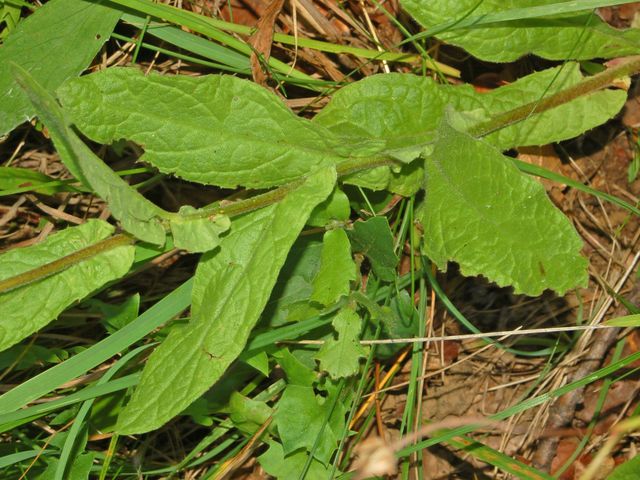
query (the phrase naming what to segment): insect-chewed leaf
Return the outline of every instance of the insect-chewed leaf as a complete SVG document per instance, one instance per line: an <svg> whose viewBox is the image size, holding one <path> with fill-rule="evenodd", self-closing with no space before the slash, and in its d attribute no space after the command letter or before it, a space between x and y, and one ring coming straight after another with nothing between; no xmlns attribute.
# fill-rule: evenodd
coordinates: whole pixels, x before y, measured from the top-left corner
<svg viewBox="0 0 640 480"><path fill-rule="evenodd" d="M453 128L444 120L432 155L425 160L425 201L419 215L424 228L424 251L440 268L444 268L449 260L459 263L462 273L466 275L481 274L502 286L513 285L517 293L538 295L545 289L552 289L560 294L587 281L587 260L580 255L582 241L569 221L549 200L541 184L519 172L510 160L493 147Z"/></svg>
<svg viewBox="0 0 640 480"><path fill-rule="evenodd" d="M0 351L5 349L45 326L76 301L84 298L108 282L121 277L127 273L133 261L134 255L134 246L124 245L96 255L72 266L61 272L0 294ZM0 256L0 281L31 270L71 254L110 236L115 228L103 221L90 220L86 224L68 228L47 238L44 242L29 247L13 249Z"/></svg>
<svg viewBox="0 0 640 480"><path fill-rule="evenodd" d="M192 293L192 319L187 330L172 332L150 358L143 372L141 381L132 398L119 417L117 430L121 432L144 432L158 427L179 413L217 381L242 351L250 333L264 308L289 251L314 207L325 199L333 189L336 178L335 169L326 168L312 174L296 189L290 192L281 202L234 219L228 235L223 238L218 250L205 254L199 264Z"/></svg>
<svg viewBox="0 0 640 480"><path fill-rule="evenodd" d="M141 158L167 173L172 173L187 180L226 187L242 186L260 188L280 185L308 174L319 167L336 163L345 158L334 152L338 143L331 133L293 114L278 97L254 83L231 76L215 75L197 77L183 76L164 76L153 73L147 76L132 68L112 68L67 82L58 92L63 104L80 130L96 142L109 143L124 137L138 143L146 150Z"/></svg>
<svg viewBox="0 0 640 480"><path fill-rule="evenodd" d="M480 2L476 0L402 0L403 7L421 24L426 28L454 21L453 29L436 34L439 39L462 48L478 58L495 62L506 62L513 61L526 54L533 54L552 60L607 58L638 54L640 50L640 29L618 30L609 26L592 12L562 13L562 3L577 3L565 0L484 0ZM467 28L455 28L455 21L470 16L480 18L488 14L498 18L516 8L520 12L516 19L483 25L474 24ZM526 7L540 7L550 5L547 16L540 17L526 12Z"/></svg>
<svg viewBox="0 0 640 480"><path fill-rule="evenodd" d="M88 2L81 0L52 0L36 10L31 16L18 23L16 28L8 37L0 50L0 136L6 133L35 114L34 110L25 93L15 85L14 80L9 70L11 62L15 62L27 70L49 91L53 91L68 78L76 76L84 70L108 38L122 13L118 9L105 6L103 2Z"/></svg>

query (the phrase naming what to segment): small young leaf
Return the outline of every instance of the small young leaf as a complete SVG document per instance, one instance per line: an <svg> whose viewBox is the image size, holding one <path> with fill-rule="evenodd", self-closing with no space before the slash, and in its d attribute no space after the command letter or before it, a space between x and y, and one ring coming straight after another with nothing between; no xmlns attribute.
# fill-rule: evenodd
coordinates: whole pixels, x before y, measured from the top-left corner
<svg viewBox="0 0 640 480"><path fill-rule="evenodd" d="M180 208L178 215L171 217L170 225L173 236L175 247L186 250L190 252L205 252L213 249L218 246L220 242L219 235L223 233L229 229L231 222L228 216L224 215L216 215L215 218L189 218L186 216L195 216L199 211L191 206L184 206Z"/></svg>
<svg viewBox="0 0 640 480"><path fill-rule="evenodd" d="M347 377L354 375L358 372L359 366L359 360L365 356L366 352L359 342L362 322L357 313L350 309L346 308L337 313L332 323L337 334L337 338L328 340L321 348L316 356L319 361L322 370L328 372L331 377L335 379Z"/></svg>
<svg viewBox="0 0 640 480"><path fill-rule="evenodd" d="M541 57L554 60L608 58L638 54L640 50L640 29L618 30L608 25L593 12L581 12L555 15L538 18L527 18L526 7L564 3L558 0L539 0L533 1L511 0L440 0L426 2L422 0L402 0L403 7L421 24L427 28L470 16L479 18L488 14L499 15L517 9L521 12L519 19L444 32L436 34L439 39L462 48L478 58L494 62L510 62L528 54L534 54Z"/></svg>
<svg viewBox="0 0 640 480"><path fill-rule="evenodd" d="M119 417L117 430L121 432L144 432L159 427L181 411L217 381L242 351L250 333L264 308L288 253L314 207L327 198L335 184L336 174L334 169L322 169L308 177L301 186L290 192L281 202L234 219L230 233L224 237L218 250L204 254L199 264L192 293L192 318L187 331L172 332L154 352L145 366L140 383L131 400ZM154 402L147 401L153 396Z"/></svg>
<svg viewBox="0 0 640 480"><path fill-rule="evenodd" d="M325 466L317 460L312 458L307 470L306 469L309 454L302 450L293 452L285 456L283 448L281 444L273 440L268 440L269 448L265 453L258 457L260 464L267 473L279 480L287 480L304 477L310 480L315 479L325 479L329 478L332 472L331 466Z"/></svg>
<svg viewBox="0 0 640 480"><path fill-rule="evenodd" d="M0 317L2 321L0 328L0 351L5 349L45 326L76 301L84 298L107 283L126 274L133 262L134 246L126 245L106 251L74 265L59 273L4 293L0 294ZM0 256L0 281L36 268L71 254L110 236L115 229L105 221L89 220L86 224L68 228L48 237L44 242L32 246L10 250Z"/></svg>
<svg viewBox="0 0 640 480"><path fill-rule="evenodd" d="M379 278L386 281L393 281L398 260L393 248L393 237L386 217L382 216L378 216L369 219L363 222L355 222L353 230L348 232L349 237L352 243L352 247L354 251L363 253L369 260L374 271Z"/></svg>
<svg viewBox="0 0 640 480"><path fill-rule="evenodd" d="M349 200L345 193L340 189L336 187L328 199L323 202L315 208L310 217L307 224L311 226L323 227L332 222L338 221L343 222L349 219L350 209Z"/></svg>
<svg viewBox="0 0 640 480"><path fill-rule="evenodd" d="M481 274L502 286L513 285L516 292L536 296L546 289L552 289L561 294L572 288L587 283L587 260L579 254L583 243L570 222L549 200L541 184L519 172L510 160L493 147L464 133L455 130L444 120L433 153L425 162L425 203L419 214L424 228L424 252L441 268L445 268L448 260L458 262L464 275Z"/></svg>
<svg viewBox="0 0 640 480"><path fill-rule="evenodd" d="M329 306L337 302L341 297L349 294L350 288L350 283L356 280L356 266L351 255L351 247L346 233L341 229L335 229L325 233L323 240L322 260L319 272L313 282L313 293L310 300L325 306Z"/></svg>
<svg viewBox="0 0 640 480"><path fill-rule="evenodd" d="M24 70L15 64L13 72L20 85L26 92L41 119L47 126L61 158L71 173L83 183L96 191L108 204L114 216L121 222L124 229L141 239L150 243L162 245L165 240L165 231L158 217L167 214L132 188L97 157L93 153L81 140L67 122L65 114L53 97Z"/></svg>
<svg viewBox="0 0 640 480"><path fill-rule="evenodd" d="M317 380L318 374L312 369L304 364L287 349L286 348L274 353L273 356L278 362L285 373L287 378L287 383L291 385L312 386Z"/></svg>
<svg viewBox="0 0 640 480"><path fill-rule="evenodd" d="M344 407L339 401L334 404L336 400L333 394L325 398L317 395L312 387L293 385L288 385L277 405L274 419L282 442L284 453L288 455L297 450L303 448L310 452L316 446L314 457L326 464L337 445L342 426L344 422Z"/></svg>
<svg viewBox="0 0 640 480"><path fill-rule="evenodd" d="M244 433L251 434L255 433L269 418L272 414L272 409L264 402L251 399L237 392L233 392L230 399L229 408L230 419L238 429Z"/></svg>
<svg viewBox="0 0 640 480"><path fill-rule="evenodd" d="M101 2L89 2L81 0L51 0L20 23L4 42L0 52L0 137L19 124L31 118L35 113L25 93L15 85L10 69L10 63L15 62L30 72L43 87L52 92L68 78L79 75L89 64L109 37L121 14L119 10L105 5Z"/></svg>
<svg viewBox="0 0 640 480"><path fill-rule="evenodd" d="M70 111L74 124L91 139L106 144L125 137L138 143L146 150L141 160L151 163L163 172L170 173L191 181L227 187L243 186L261 188L283 184L307 174L321 166L334 164L346 159L334 152L337 142L330 133L293 114L278 97L254 83L231 76L163 76L153 73L147 76L134 68L111 68L66 83L58 92L65 108Z"/></svg>

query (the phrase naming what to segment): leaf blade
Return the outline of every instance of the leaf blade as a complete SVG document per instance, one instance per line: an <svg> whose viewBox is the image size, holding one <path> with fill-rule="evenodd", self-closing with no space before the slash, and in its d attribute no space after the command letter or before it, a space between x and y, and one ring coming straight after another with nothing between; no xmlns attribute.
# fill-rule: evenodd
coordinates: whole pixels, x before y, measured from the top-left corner
<svg viewBox="0 0 640 480"><path fill-rule="evenodd" d="M334 150L337 142L329 132L312 126L308 120L296 116L274 95L251 82L227 75L212 75L199 77L150 75L145 76L135 68L113 68L66 83L58 92L65 108L69 110L74 122L87 136L99 142L108 143L125 137L142 145L146 152L140 159L147 161L162 171L196 182L234 188L240 185L253 188L264 188L283 184L308 174L315 169L336 163L342 159ZM156 102L155 98L165 98L164 102Z"/></svg>
<svg viewBox="0 0 640 480"><path fill-rule="evenodd" d="M0 51L0 103L2 110L0 117L0 136L10 131L19 124L36 114L27 96L20 89L15 87L9 68L11 62L17 63L28 71L49 91L53 91L68 78L79 75L88 65L108 38L122 12L96 2L88 2L80 0L53 0L38 9L28 18L18 23L16 28L5 41Z"/></svg>
<svg viewBox="0 0 640 480"><path fill-rule="evenodd" d="M0 330L0 351L5 349L45 326L76 300L82 299L105 284L126 274L133 262L135 248L129 244L96 255L59 273L4 293L0 294L0 316L3 320ZM19 249L13 249L0 256L0 280L13 276L49 263L95 243L110 236L115 229L105 221L91 220L85 224L63 230L39 244ZM47 299L44 305L39 302L33 302L34 298Z"/></svg>
<svg viewBox="0 0 640 480"><path fill-rule="evenodd" d="M447 23L452 19L464 19L469 13L480 20L485 15L507 18L512 9L519 18L488 25L471 25L467 28L435 33L439 39L463 48L476 57L487 61L500 62L513 61L526 54L534 54L550 60L582 60L594 58L610 58L637 54L640 46L640 31L636 29L619 30L609 26L597 16L589 13L570 13L539 17L538 10L545 6L558 6L562 12L562 3L576 3L556 0L533 1L511 0L487 0L480 2L473 0L439 0L428 4L420 0L402 0L403 7L425 28ZM536 17L527 18L527 6Z"/></svg>
<svg viewBox="0 0 640 480"><path fill-rule="evenodd" d="M587 284L587 260L580 255L582 244L580 238L568 220L550 201L539 183L519 173L510 160L493 147L453 128L444 120L432 155L425 160L425 203L419 214L424 228L423 248L425 252L440 268L444 268L449 260L458 262L464 275L483 274L500 285L513 285L516 292L536 296L548 287L561 294L574 286Z"/></svg>
<svg viewBox="0 0 640 480"><path fill-rule="evenodd" d="M228 236L224 237L218 252L207 254L199 265L193 290L192 319L188 331L170 335L152 355L144 371L140 385L118 420L117 430L121 432L142 432L156 428L177 414L217 381L231 363L241 352L266 303L290 248L314 207L326 198L333 189L336 176L334 169L323 169L310 176L299 188L293 191L279 203L248 214L235 220ZM148 401L150 394L159 400L150 405Z"/></svg>

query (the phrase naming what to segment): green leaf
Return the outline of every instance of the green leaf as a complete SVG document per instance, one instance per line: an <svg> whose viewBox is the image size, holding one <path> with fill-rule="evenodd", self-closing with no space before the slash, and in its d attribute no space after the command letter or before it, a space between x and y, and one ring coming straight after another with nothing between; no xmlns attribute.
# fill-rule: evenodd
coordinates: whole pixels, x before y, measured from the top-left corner
<svg viewBox="0 0 640 480"><path fill-rule="evenodd" d="M336 174L334 169L323 169L310 176L296 189L290 192L281 202L234 219L229 235L224 237L218 250L205 254L199 264L192 295L192 318L187 330L173 331L154 352L145 366L140 384L120 416L117 431L122 432L144 432L159 427L181 411L217 381L242 351L250 333L265 306L288 252L304 225L311 211L330 194L335 184Z"/></svg>
<svg viewBox="0 0 640 480"><path fill-rule="evenodd" d="M52 195L58 192L67 190L69 188L61 185L49 187L45 186L38 188L38 185L54 182L54 179L42 173L25 168L11 167L0 167L0 190L8 190L26 186L33 186L33 190L46 195Z"/></svg>
<svg viewBox="0 0 640 480"><path fill-rule="evenodd" d="M15 64L13 73L20 85L26 92L36 110L39 117L49 129L52 138L61 158L73 175L86 185L90 187L108 203L112 213L122 224L124 229L141 239L150 243L162 245L165 240L165 231L158 217L167 213L156 206L131 187L96 156L81 140L67 122L66 116L53 97L24 70Z"/></svg>
<svg viewBox="0 0 640 480"><path fill-rule="evenodd" d="M477 93L471 85L450 86L438 84L429 78L405 74L391 74L375 75L348 85L334 94L331 101L314 119L314 123L324 126L336 136L341 136L346 145L366 141L380 144L380 151L406 162L413 160L434 143L437 129L448 105L452 106L456 111L465 113L476 121L488 118L577 84L583 79L577 63L570 63L560 67L544 70L524 77L510 84L485 93ZM526 145L540 145L572 138L611 119L624 106L626 92L605 90L582 97L540 114L532 115L525 120L506 127L488 136L485 140L503 150ZM380 178L377 188L384 182Z"/></svg>
<svg viewBox="0 0 640 480"><path fill-rule="evenodd" d="M309 451L316 447L314 457L326 464L337 445L341 431L341 427L344 423L344 409L340 402L335 402L335 394L324 397L317 395L312 387L296 385L288 385L276 407L274 418L283 447L284 453L288 455L302 448Z"/></svg>
<svg viewBox="0 0 640 480"><path fill-rule="evenodd" d="M0 350L4 350L48 324L70 305L86 297L105 284L126 274L133 261L134 247L127 244L96 255L84 261L73 265L59 273L4 293L0 294L0 317L2 321L0 328ZM89 220L86 224L68 228L48 237L45 241L32 246L10 250L0 256L0 281L31 270L74 253L78 250L92 245L110 236L115 229L106 222L98 220Z"/></svg>
<svg viewBox="0 0 640 480"><path fill-rule="evenodd" d="M352 243L352 247L354 251L363 253L369 260L376 275L382 280L391 281L395 278L395 269L398 262L398 259L394 252L393 243L393 237L386 217L382 216L378 216L369 219L363 222L355 222L353 226L353 230L348 232L349 237Z"/></svg>
<svg viewBox="0 0 640 480"><path fill-rule="evenodd" d="M315 236L302 236L295 242L284 265L262 316L265 324L274 327L300 319L298 315L309 311L312 307L308 301L313 291L313 281L320 269L321 255L323 245Z"/></svg>
<svg viewBox="0 0 640 480"><path fill-rule="evenodd" d="M607 478L607 480L635 480L638 476L638 472L640 472L640 455L635 455L634 457L616 468Z"/></svg>
<svg viewBox="0 0 640 480"><path fill-rule="evenodd" d="M513 285L516 292L535 296L548 288L562 294L569 289L587 283L587 260L580 255L582 242L568 219L551 203L540 183L520 173L510 160L493 147L466 134L456 131L444 120L432 156L425 160L425 202L419 213L424 229L424 251L442 270L448 261L458 262L464 275L481 274L502 286Z"/></svg>
<svg viewBox="0 0 640 480"><path fill-rule="evenodd" d="M330 196L323 202L315 208L310 217L307 224L311 226L323 227L332 222L344 222L349 219L350 211L349 199L343 191L336 187Z"/></svg>
<svg viewBox="0 0 640 480"><path fill-rule="evenodd" d="M174 174L187 180L226 187L244 186L258 188L280 185L305 175L324 165L330 165L345 159L333 151L337 142L330 133L293 114L278 97L254 83L231 76L217 75L195 77L174 75L164 76L152 73L146 77L140 70L129 68L111 68L66 83L58 92L65 108L69 110L74 122L82 132L95 141L108 144L124 137L140 144L146 150L141 159L152 164L164 172Z"/></svg>
<svg viewBox="0 0 640 480"><path fill-rule="evenodd" d="M462 48L478 58L495 62L508 62L516 60L523 55L532 54L551 60L606 58L639 54L640 48L640 29L619 30L609 26L594 13L568 13L536 18L527 18L527 7L539 7L556 4L562 8L562 3L576 4L569 0L472 0L439 0L432 2L421 0L402 0L403 7L421 24L427 28L453 21L452 30L435 34L439 39ZM498 18L500 14L508 15L510 10L517 10L520 17L509 21L482 25L472 25L468 28L460 29L455 28L455 22L469 15L479 19L486 15L493 15Z"/></svg>
<svg viewBox="0 0 640 480"><path fill-rule="evenodd" d="M264 402L251 399L237 392L232 392L229 404L229 410L230 418L234 425L242 432L248 434L253 434L267 421L272 414L272 409Z"/></svg>
<svg viewBox="0 0 640 480"><path fill-rule="evenodd" d="M317 373L303 363L291 353L288 349L284 348L274 354L273 357L276 359L286 375L288 384L304 386L311 386L317 381Z"/></svg>
<svg viewBox="0 0 640 480"><path fill-rule="evenodd" d="M306 479L312 480L329 478L332 468L324 466L317 459L312 459L305 473L305 469L309 456L304 450L293 452L285 456L283 448L281 444L272 440L268 440L269 448L265 453L258 457L260 464L266 473L278 479L287 480L295 478L301 478L303 474Z"/></svg>
<svg viewBox="0 0 640 480"><path fill-rule="evenodd" d="M0 50L0 103L1 107L0 122L0 137L19 124L31 118L35 113L32 106L24 92L15 85L10 70L10 62L15 62L27 70L47 90L52 92L67 79L79 75L89 64L109 37L121 14L119 10L102 5L103 2L89 2L81 0L52 0L36 10L33 14L19 23L14 31L8 36Z"/></svg>
<svg viewBox="0 0 640 480"><path fill-rule="evenodd" d="M359 371L359 360L366 356L366 351L359 343L362 324L361 320L357 313L350 309L346 308L337 313L332 324L337 334L337 339L328 339L321 348L316 356L319 361L322 370L328 372L331 377L335 379L347 377L354 375Z"/></svg>
<svg viewBox="0 0 640 480"><path fill-rule="evenodd" d="M218 246L220 242L219 235L223 233L229 229L231 222L228 216L224 215L216 215L212 217L198 218L198 210L190 206L184 206L180 208L178 215L172 216L170 225L173 236L175 247L186 250L190 252L205 252L213 249Z"/></svg>
<svg viewBox="0 0 640 480"><path fill-rule="evenodd" d="M417 336L419 331L419 315L409 295L406 290L400 290L396 296L392 297L389 307L383 306L374 308L375 302L365 304L371 315L373 322L369 323L369 334L366 338L374 338L377 322L380 322L382 327L382 338L387 338L391 339L400 338L409 338ZM384 359L390 358L400 350L406 346L402 344L381 344L376 346L375 351L376 357Z"/></svg>
<svg viewBox="0 0 640 480"><path fill-rule="evenodd" d="M313 293L310 300L325 306L329 306L337 302L341 297L349 294L351 282L356 281L356 266L351 255L351 247L346 232L340 228L326 232L323 238L323 249L320 269L313 282Z"/></svg>
<svg viewBox="0 0 640 480"><path fill-rule="evenodd" d="M607 320L602 323L605 325L619 327L636 327L640 326L640 314L632 314L634 315L629 315Z"/></svg>

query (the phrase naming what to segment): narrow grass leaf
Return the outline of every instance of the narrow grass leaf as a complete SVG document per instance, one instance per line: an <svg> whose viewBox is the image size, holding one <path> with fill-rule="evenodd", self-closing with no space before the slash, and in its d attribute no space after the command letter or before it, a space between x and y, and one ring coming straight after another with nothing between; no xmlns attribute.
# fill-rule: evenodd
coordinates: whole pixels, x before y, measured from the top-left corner
<svg viewBox="0 0 640 480"><path fill-rule="evenodd" d="M39 374L0 396L0 414L5 414L17 411L30 402L43 396L67 382L85 373L104 362L136 342L152 331L171 319L189 306L192 281L189 280L177 288L147 310L135 320L99 342L62 363L51 368Z"/></svg>
<svg viewBox="0 0 640 480"><path fill-rule="evenodd" d="M329 306L337 302L341 297L349 294L351 282L356 281L356 266L351 254L351 247L346 232L340 228L326 232L323 238L323 245L320 269L313 282L313 291L310 300L325 306Z"/></svg>
<svg viewBox="0 0 640 480"><path fill-rule="evenodd" d="M119 432L145 432L159 427L183 410L216 382L243 350L250 333L264 308L289 251L314 207L327 198L334 187L336 176L334 169L323 169L308 177L299 187L289 193L281 202L245 215L235 219L230 232L222 241L219 250L205 254L198 267L193 292L192 319L187 329L172 332L150 358L143 372L142 379L131 400L120 415L117 428Z"/></svg>
<svg viewBox="0 0 640 480"><path fill-rule="evenodd" d="M236 51L171 25L161 22L152 21L148 23L145 33L178 47L183 50L220 63L229 67L236 71L242 71L247 74L250 74L249 60L247 56L239 53ZM140 16L130 13L126 13L122 15L122 20L139 28L145 25L146 20L145 16Z"/></svg>
<svg viewBox="0 0 640 480"><path fill-rule="evenodd" d="M108 282L121 277L127 273L133 261L134 247L130 245L124 245L96 255L51 276L0 294L0 351L7 348L45 326L76 301L84 298ZM0 281L37 268L71 254L110 236L115 229L106 222L98 220L90 220L86 224L68 228L48 237L45 241L32 246L10 250L0 256Z"/></svg>
<svg viewBox="0 0 640 480"><path fill-rule="evenodd" d="M51 186L45 185L55 181L54 179L42 173L25 168L13 167L0 167L0 190L9 190L21 187L30 186L32 190L47 195L52 195L59 192L68 190L69 188L63 185Z"/></svg>
<svg viewBox="0 0 640 480"><path fill-rule="evenodd" d="M90 2L79 0L52 0L36 10L32 15L20 22L6 39L0 51L0 136L8 132L21 123L33 117L35 112L26 94L16 86L10 71L10 62L15 62L30 72L39 83L49 91L53 91L67 79L79 75L90 63L109 36L122 12L106 5L103 1Z"/></svg>
<svg viewBox="0 0 640 480"><path fill-rule="evenodd" d="M604 321L603 324L606 325L618 327L636 327L640 326L640 314L633 314L635 315L630 315L616 318Z"/></svg>
<svg viewBox="0 0 640 480"><path fill-rule="evenodd" d="M334 152L338 141L330 133L293 114L278 97L254 83L231 76L217 75L196 77L184 76L164 76L152 73L148 76L133 68L113 68L68 82L58 92L65 108L70 111L73 121L84 134L96 141L106 144L125 137L139 144L146 150L141 159L150 163L166 173L171 173L190 181L227 187L243 186L261 188L284 184L307 174L320 166L334 164L345 158Z"/></svg>
<svg viewBox="0 0 640 480"><path fill-rule="evenodd" d="M338 312L333 320L332 324L337 335L333 338L326 341L316 355L316 359L320 362L320 366L322 370L327 372L331 377L335 379L347 377L354 375L359 372L360 359L366 357L366 351L359 342L362 325L362 320L355 311L345 308Z"/></svg>
<svg viewBox="0 0 640 480"><path fill-rule="evenodd" d="M124 229L141 239L150 243L162 245L165 240L165 231L159 217L165 215L164 211L146 199L138 192L130 186L94 154L77 135L67 122L66 115L52 96L25 71L15 64L13 73L33 104L39 117L47 126L62 160L74 176L91 188L108 203L112 213L122 224Z"/></svg>
<svg viewBox="0 0 640 480"><path fill-rule="evenodd" d="M619 30L609 26L592 12L574 13L562 13L563 2L572 10L580 2L551 0L524 1L520 0L439 0L430 3L419 0L402 0L403 7L421 24L426 28L449 23L452 31L445 30L435 34L439 39L462 48L478 58L494 62L510 62L530 53L550 60L583 60L595 58L610 58L637 54L640 50L640 29ZM456 21L471 16L482 22L471 23L466 29L456 28ZM487 24L483 20L483 15L492 15L499 21L501 13L503 18L515 17L510 20ZM540 17L540 9L545 6L554 6L549 11L550 16ZM533 18L529 18L527 9L530 5ZM511 10L517 11L517 15L509 15ZM591 8L585 4L585 9Z"/></svg>
<svg viewBox="0 0 640 480"><path fill-rule="evenodd" d="M419 214L424 230L424 251L441 269L445 268L448 260L458 262L464 275L483 275L502 286L513 285L516 292L535 296L551 288L560 294L587 282L587 260L580 255L582 242L570 222L549 200L541 184L519 173L510 160L493 147L453 128L443 120L433 154L425 160L425 202Z"/></svg>

